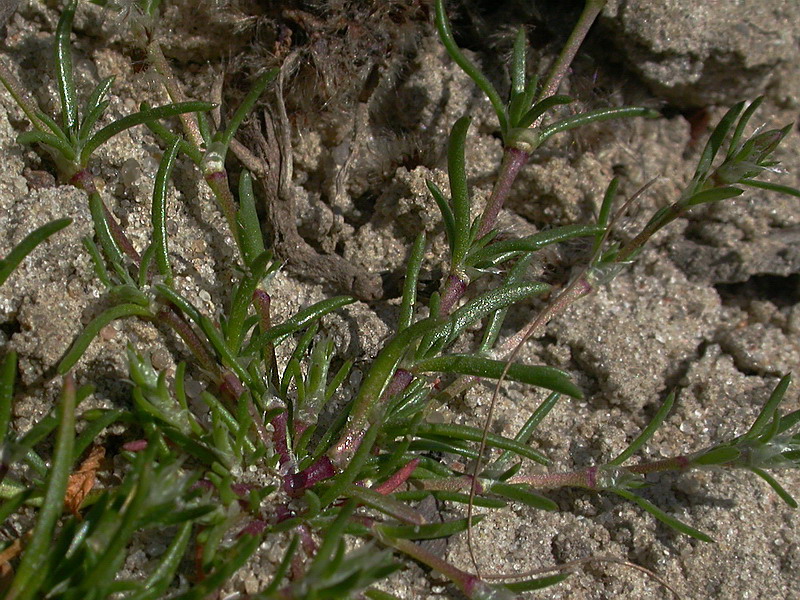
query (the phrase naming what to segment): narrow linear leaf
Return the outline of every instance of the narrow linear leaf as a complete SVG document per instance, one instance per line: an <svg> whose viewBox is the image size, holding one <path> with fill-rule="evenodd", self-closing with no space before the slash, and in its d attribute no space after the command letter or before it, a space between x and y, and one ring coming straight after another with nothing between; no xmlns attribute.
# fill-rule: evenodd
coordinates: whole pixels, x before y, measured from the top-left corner
<svg viewBox="0 0 800 600"><path fill-rule="evenodd" d="M695 458L691 458L691 466L704 466L725 464L736 460L741 456L741 452L733 446L721 446L704 452Z"/></svg>
<svg viewBox="0 0 800 600"><path fill-rule="evenodd" d="M570 577L571 573L564 574L560 574L517 582L504 584L507 589L516 593L541 589L560 583Z"/></svg>
<svg viewBox="0 0 800 600"><path fill-rule="evenodd" d="M13 395L16 376L17 364L17 353L10 350L3 360L2 366L0 366L0 445L5 442L11 417L11 413L13 401Z"/></svg>
<svg viewBox="0 0 800 600"><path fill-rule="evenodd" d="M62 511L72 462L75 426L76 387L73 377L69 374L64 380L58 408L58 427L52 461L46 483L45 494L32 535L23 555L12 584L6 596L6 600L25 600L35 597L43 581L39 572L47 557L47 550L52 543L54 530Z"/></svg>
<svg viewBox="0 0 800 600"><path fill-rule="evenodd" d="M164 125L157 121L148 121L144 125L153 132L165 145L170 143L176 138L180 140L180 146L181 152L188 156L198 167L202 164L204 156L203 152L187 141L180 135L168 130ZM140 103L140 111L152 110L152 107L147 103Z"/></svg>
<svg viewBox="0 0 800 600"><path fill-rule="evenodd" d="M506 285L490 290L471 300L466 304L454 311L446 322L429 331L417 351L417 357L429 356L434 350L438 350L444 344L452 343L471 325L499 310L517 303L526 298L546 292L551 288L546 284L538 282L530 282L513 285Z"/></svg>
<svg viewBox="0 0 800 600"><path fill-rule="evenodd" d="M299 543L299 536L293 536L281 561L273 576L272 580L268 586L263 590L262 595L268 598L278 590L281 583L289 571L289 569L296 554Z"/></svg>
<svg viewBox="0 0 800 600"><path fill-rule="evenodd" d="M314 558L306 573L306 577L311 581L322 576L327 569L329 562L334 558L345 530L346 525L357 505L355 501L351 499L346 501L336 518L326 530L326 533Z"/></svg>
<svg viewBox="0 0 800 600"><path fill-rule="evenodd" d="M607 188L602 201L597 223L599 230L596 234L593 246L592 253L594 256L600 249L603 241L605 237L605 233L608 227L614 202L619 184L619 178L612 179Z"/></svg>
<svg viewBox="0 0 800 600"><path fill-rule="evenodd" d="M409 505L394 498L390 495L384 495L371 489L352 484L350 484L343 491L343 495L357 500L361 503L398 520L414 526L420 526L425 523L425 519L422 514L410 507Z"/></svg>
<svg viewBox="0 0 800 600"><path fill-rule="evenodd" d="M469 355L457 355L456 354L419 360L412 369L417 372L447 372L495 379L499 379L506 365L504 361L496 360ZM508 379L541 387L565 394L574 398L583 398L582 392L570 379L568 373L552 367L525 365L517 363L512 363L507 373Z"/></svg>
<svg viewBox="0 0 800 600"><path fill-rule="evenodd" d="M208 341L222 360L223 364L232 370L242 383L249 387L255 383L253 379L239 361L237 357L228 345L221 332L211 319L205 315L201 314L197 323L205 335Z"/></svg>
<svg viewBox="0 0 800 600"><path fill-rule="evenodd" d="M524 581L516 581L513 583L504 583L505 587L515 593L524 592L529 592L535 590L540 590L562 582L568 578L573 573L562 573L558 575L550 575L546 577L539 577L535 579L527 579Z"/></svg>
<svg viewBox="0 0 800 600"><path fill-rule="evenodd" d="M469 494L439 490L413 490L397 492L393 494L397 499L407 501L419 501L431 495L438 500L456 502L465 504L469 503L470 499ZM497 498L485 498L477 495L474 504L476 506L491 508L501 508L507 506L507 502Z"/></svg>
<svg viewBox="0 0 800 600"><path fill-rule="evenodd" d="M444 0L435 0L435 23L441 40L449 55L486 95L499 119L501 130L505 132L508 128L507 118L505 112L505 107L498 92L486 77L461 51L454 39L444 6Z"/></svg>
<svg viewBox="0 0 800 600"><path fill-rule="evenodd" d="M215 145L218 149L222 144L214 144L212 140L211 129L207 115L199 111L196 116L197 124L199 132L203 144L208 150L206 157L212 152L216 151ZM224 160L226 152L224 151L227 149L222 149L222 151L219 155L212 157L215 159L219 158Z"/></svg>
<svg viewBox="0 0 800 600"><path fill-rule="evenodd" d="M608 463L608 465L621 465L644 445L661 425L668 415L674 403L675 397L675 392L673 391L668 396L646 428L640 434L622 453Z"/></svg>
<svg viewBox="0 0 800 600"><path fill-rule="evenodd" d="M526 44L525 31L524 27L520 27L517 32L515 39L513 50L511 65L512 93L515 96L524 94L526 78Z"/></svg>
<svg viewBox="0 0 800 600"><path fill-rule="evenodd" d="M255 104L263 93L267 86L277 77L280 72L280 68L273 68L262 75L253 83L247 95L234 113L229 124L225 129L218 137L224 148L228 147L232 139L243 121L251 112Z"/></svg>
<svg viewBox="0 0 800 600"><path fill-rule="evenodd" d="M557 106L572 103L574 99L565 95L553 95L538 102L525 113L519 120L516 127L521 128L526 128L530 126L549 110Z"/></svg>
<svg viewBox="0 0 800 600"><path fill-rule="evenodd" d="M602 235L604 229L598 225L569 225L551 229L521 238L497 242L479 250L470 252L466 261L469 265L479 265L490 260L494 266L498 264L497 256L509 253L532 252L553 244L583 237Z"/></svg>
<svg viewBox="0 0 800 600"><path fill-rule="evenodd" d="M780 426L778 430L778 434L783 433L791 428L799 422L800 422L800 410L796 410L782 417L780 422Z"/></svg>
<svg viewBox="0 0 800 600"><path fill-rule="evenodd" d="M102 283L108 288L112 287L112 282L108 271L104 263L104 261L99 249L95 242L90 237L86 236L81 239L81 240L84 247L92 260L95 274ZM142 281L141 286L143 287L144 283Z"/></svg>
<svg viewBox="0 0 800 600"><path fill-rule="evenodd" d="M789 186L763 181L752 179L741 179L738 183L754 188L763 189L797 197L800 197L800 190Z"/></svg>
<svg viewBox="0 0 800 600"><path fill-rule="evenodd" d="M768 483L780 498L787 504L794 509L798 508L798 503L786 489L782 487L780 483L764 470L757 467L749 467L750 470Z"/></svg>
<svg viewBox="0 0 800 600"><path fill-rule="evenodd" d="M98 419L94 420L86 426L75 441L73 459L75 462L93 442L102 431L125 416L125 411L119 410L105 410ZM85 420L85 411L82 416Z"/></svg>
<svg viewBox="0 0 800 600"><path fill-rule="evenodd" d="M17 136L17 142L22 145L30 145L37 143L51 147L59 151L63 157L70 161L76 159L76 154L71 145L60 137L47 132L37 131L28 131Z"/></svg>
<svg viewBox="0 0 800 600"><path fill-rule="evenodd" d="M138 287L128 284L112 286L108 291L109 298L117 303L133 303L145 307L149 307L150 300Z"/></svg>
<svg viewBox="0 0 800 600"><path fill-rule="evenodd" d="M179 147L179 140L175 139L169 146L160 161L156 175L152 201L151 217L153 228L153 245L156 265L166 284L172 286L173 277L168 254L168 241L166 211L166 202L169 180L172 172Z"/></svg>
<svg viewBox="0 0 800 600"><path fill-rule="evenodd" d="M54 119L45 113L37 111L37 116L55 136L71 147L71 143L69 135L64 130Z"/></svg>
<svg viewBox="0 0 800 600"><path fill-rule="evenodd" d="M92 129L108 107L110 103L109 101L103 101L84 116L83 121L79 130L75 136L80 140L85 139L89 134Z"/></svg>
<svg viewBox="0 0 800 600"><path fill-rule="evenodd" d="M743 440L753 440L761 436L773 420L774 415L788 388L792 380L791 374L786 374L779 382L773 391L751 427L741 438Z"/></svg>
<svg viewBox="0 0 800 600"><path fill-rule="evenodd" d="M125 260L122 251L115 238L108 220L107 215L106 208L98 192L94 191L89 194L89 206L96 235L105 254L107 259L111 264L114 270L123 281L127 281L128 277L124 265Z"/></svg>
<svg viewBox="0 0 800 600"><path fill-rule="evenodd" d="M624 107L618 108L599 109L572 116L564 119L546 127L541 133L541 141L543 142L550 137L555 134L594 123L612 119L637 117L656 118L660 116L659 112L654 110L642 107Z"/></svg>
<svg viewBox="0 0 800 600"><path fill-rule="evenodd" d="M5 523L8 518L19 510L22 505L30 500L34 494L34 489L26 489L23 485L15 482L13 483L7 480L0 483L0 498L6 500L0 506L0 522Z"/></svg>
<svg viewBox="0 0 800 600"><path fill-rule="evenodd" d="M473 427L451 424L421 424L416 433L420 437L429 437L433 435L433 439L440 439L462 440L480 442L483 436L483 431ZM549 460L531 448L514 440L490 432L486 437L488 446L510 451L544 465L549 465Z"/></svg>
<svg viewBox="0 0 800 600"><path fill-rule="evenodd" d="M272 252L264 251L250 263L251 274L245 277L236 287L229 315L224 328L227 342L234 352L238 352L246 331L245 325L248 317L248 309L251 303L254 291L271 268Z"/></svg>
<svg viewBox="0 0 800 600"><path fill-rule="evenodd" d="M161 296L177 307L181 312L187 316L194 322L199 324L201 314L197 308L187 299L177 292L162 284L158 283L153 286L156 292Z"/></svg>
<svg viewBox="0 0 800 600"><path fill-rule="evenodd" d="M92 341L106 325L117 319L133 316L137 316L148 319L152 319L153 315L148 309L136 304L124 304L110 308L92 320L74 342L70 349L58 365L57 372L62 375L71 369L83 354Z"/></svg>
<svg viewBox="0 0 800 600"><path fill-rule="evenodd" d="M540 510L545 510L554 511L558 510L558 505L553 501L548 498L532 492L524 486L506 484L504 483L495 483L489 488L488 492L493 493Z"/></svg>
<svg viewBox="0 0 800 600"><path fill-rule="evenodd" d="M27 255L46 239L55 233L63 229L72 223L72 219L65 218L52 221L42 226L27 235L20 243L15 246L7 256L0 261L0 287Z"/></svg>
<svg viewBox="0 0 800 600"><path fill-rule="evenodd" d="M215 561L214 569L200 582L194 585L186 592L178 596L175 600L202 600L218 590L220 586L242 567L258 548L262 542L262 536L245 534L230 548L226 549L223 560Z"/></svg>
<svg viewBox="0 0 800 600"><path fill-rule="evenodd" d="M124 551L134 533L153 483L153 464L158 446L154 439L150 439L148 446L145 451L137 456L134 472L134 486L126 501L122 513L118 518L110 541L100 556L92 571L92 585L102 589L113 581L126 555Z"/></svg>
<svg viewBox="0 0 800 600"><path fill-rule="evenodd" d="M464 442L460 440L455 440L423 432L419 434L421 439L416 439L409 444L409 450L415 453L446 453L461 456L470 460L476 460L478 457L478 451L470 447ZM388 430L392 433L396 431L392 429Z"/></svg>
<svg viewBox="0 0 800 600"><path fill-rule="evenodd" d="M465 518L439 523L432 523L420 525L382 525L378 526L383 533L393 538L401 539L420 540L437 539L454 535L466 530L469 526L469 521ZM473 519L473 525L478 524L486 515L476 515Z"/></svg>
<svg viewBox="0 0 800 600"><path fill-rule="evenodd" d="M114 136L129 128L186 113L206 111L210 110L214 107L213 103L194 101L169 104L154 108L147 109L125 116L103 128L87 141L80 154L80 164L85 165L89 158L98 147Z"/></svg>
<svg viewBox="0 0 800 600"><path fill-rule="evenodd" d="M412 324L414 311L414 307L416 303L418 281L426 244L426 237L424 232L421 232L415 240L409 255L403 287L402 299L399 313L397 331L399 332L407 328Z"/></svg>
<svg viewBox="0 0 800 600"><path fill-rule="evenodd" d="M508 308L498 310L490 314L486 320L483 330L483 337L475 353L479 355L487 355L496 343L500 335L503 323L504 323ZM505 279L503 285L508 285L513 286L523 282L527 275L534 257L534 253L529 253L522 257L513 265Z"/></svg>
<svg viewBox="0 0 800 600"><path fill-rule="evenodd" d="M76 134L78 127L78 120L77 97L73 75L73 68L70 37L74 15L77 5L77 0L70 0L65 7L58 22L55 35L55 58L56 76L61 104L63 126L65 130L71 134Z"/></svg>
<svg viewBox="0 0 800 600"><path fill-rule="evenodd" d="M318 302L302 310L279 325L273 327L256 338L248 345L245 354L252 354L259 351L268 344L273 342L277 345L290 335L308 326L316 320L329 313L355 302L354 298L347 296L338 296Z"/></svg>
<svg viewBox="0 0 800 600"><path fill-rule="evenodd" d="M729 143L729 148L726 157L728 159L734 156L739 148L738 148L740 140L743 136L745 128L752 117L754 113L763 102L765 96L760 96L752 101L742 114L741 118L739 120Z"/></svg>
<svg viewBox="0 0 800 600"><path fill-rule="evenodd" d="M766 444L770 443L777 433L781 425L781 416L780 411L775 410L773 417L769 424L755 441L756 444Z"/></svg>
<svg viewBox="0 0 800 600"><path fill-rule="evenodd" d="M449 245L451 249L451 253L454 246L455 235L455 222L453 212L448 201L438 186L432 180L426 180L426 185L441 212L443 220L443 224Z"/></svg>
<svg viewBox="0 0 800 600"><path fill-rule="evenodd" d="M470 238L470 201L466 175L465 150L466 137L471 120L467 117L461 117L453 126L449 140L448 149L448 173L451 191L451 203L453 215L454 238L451 250L451 261L453 268L459 268L463 261L469 248Z"/></svg>
<svg viewBox="0 0 800 600"><path fill-rule="evenodd" d="M102 104L111 86L115 80L115 76L112 75L104 78L96 85L86 102L85 109L87 115L93 111ZM83 126L85 125L86 120L86 116L85 114Z"/></svg>
<svg viewBox="0 0 800 600"><path fill-rule="evenodd" d="M156 600L162 597L176 576L177 570L183 558L191 538L193 524L190 520L181 524L165 553L161 557L158 565L148 578L144 586L144 591L134 596L129 600Z"/></svg>
<svg viewBox="0 0 800 600"><path fill-rule="evenodd" d="M526 445L535 430L541 422L555 406L562 395L556 392L552 392L537 408L531 415L517 433L514 439L519 443ZM487 467L487 471L495 472L505 469L513 456L510 451L506 451L491 465Z"/></svg>
<svg viewBox="0 0 800 600"><path fill-rule="evenodd" d="M680 202L681 206L686 208L703 204L720 201L741 195L744 191L739 188L727 186L726 187L714 188L702 191L695 194L685 200Z"/></svg>
<svg viewBox="0 0 800 600"><path fill-rule="evenodd" d="M694 528L671 516L644 498L624 489L616 488L611 488L610 491L636 504L641 508L669 527L696 539L706 542L714 543L714 539L699 530Z"/></svg>
<svg viewBox="0 0 800 600"><path fill-rule="evenodd" d="M257 213L251 174L246 170L241 173L239 183L239 208L237 217L245 260L248 267L252 265L253 261L265 252L262 232Z"/></svg>
<svg viewBox="0 0 800 600"><path fill-rule="evenodd" d="M745 102L739 102L728 110L712 132L701 156L699 163L693 179L699 181L703 180L707 175L718 152L729 131L744 108Z"/></svg>
<svg viewBox="0 0 800 600"><path fill-rule="evenodd" d="M341 496L345 489L358 478L359 473L362 469L367 461L381 427L379 422L368 428L355 452L347 465L341 473L333 479L333 483L328 488L320 497L320 501L323 506L329 504Z"/></svg>

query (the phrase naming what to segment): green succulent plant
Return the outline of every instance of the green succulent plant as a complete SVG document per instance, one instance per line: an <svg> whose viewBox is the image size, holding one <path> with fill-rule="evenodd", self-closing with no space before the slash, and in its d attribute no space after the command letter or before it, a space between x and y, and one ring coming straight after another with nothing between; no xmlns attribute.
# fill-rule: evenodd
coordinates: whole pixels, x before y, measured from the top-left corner
<svg viewBox="0 0 800 600"><path fill-rule="evenodd" d="M711 536L665 512L639 493L653 473L713 468L747 469L766 481L788 505L798 505L770 472L800 464L799 410L783 415L779 409L791 379L783 376L748 432L702 450L651 462L628 463L664 422L676 399L671 393L643 432L613 461L573 471L526 475L521 469L529 460L547 466L550 460L527 443L562 396L582 399L583 391L564 370L515 360L521 343L568 307L609 282L635 260L652 235L696 206L740 196L749 186L799 196L798 190L764 181L760 176L778 165L774 154L792 127L744 135L762 99L733 106L713 130L692 179L674 202L656 212L628 243L613 240L618 181L611 181L595 223L561 226L521 238L500 239L496 221L521 169L552 136L587 124L618 118L659 118L659 113L644 107L603 108L561 118L553 111L573 100L556 92L579 46L605 2L591 0L546 80L527 79L525 32L516 35L510 66L511 88L507 102L455 42L442 0L435 1L435 24L447 52L485 94L496 115L504 152L491 196L480 214L468 182L465 154L470 118L463 117L453 125L447 150L448 192L429 181L431 199L439 208L449 251L441 287L425 302L417 294L427 241L421 232L410 249L395 330L368 365L352 399L330 419L322 418L351 374L352 361L337 362L334 342L319 333L322 318L356 301L348 296L330 296L276 323L269 289L282 264L265 243L250 172L242 171L236 193L230 188L227 155L238 129L281 71L274 69L257 78L226 126L215 131L205 114L213 104L186 100L154 35L148 41L147 55L173 103L153 109L147 106L96 131L114 80L102 79L81 108L73 77L70 35L78 0L69 0L62 11L55 37L55 71L61 110L57 120L38 109L0 60L0 79L33 126L17 139L48 152L64 180L86 192L96 237L84 241L110 306L86 326L57 366L64 387L58 404L28 432L17 433L11 417L18 356L7 351L0 372L0 438L3 450L0 472L1 521L26 510L35 510L35 522L7 582L6 599L33 598L204 598L215 593L266 545L289 542L272 578L252 598L394 598L375 586L412 559L443 574L469 599L509 598L563 581L562 567L505 585L451 564L418 542L457 535L481 519L472 507L498 508L514 502L541 510L559 509L546 491L570 486L621 496L676 531L709 543ZM237 247L239 275L219 317L206 315L175 286L166 197L176 163L187 158L216 199ZM127 352L132 401L125 408L77 410L92 388L76 386L73 371L94 339L110 322L132 316L174 331L194 358L190 364L180 363L173 377L157 369L131 344ZM89 167L97 148L119 132L145 124L164 145L151 199L151 239L140 255L106 206ZM431 405L480 379L512 380L550 393L512 438L490 431L491 409L485 428L433 421L429 415ZM121 423L132 439L119 450L123 476L89 492L70 516L65 510L77 462L103 430ZM560 292L529 278L529 265L545 247L584 237L594 244L587 266ZM145 531L169 540L147 573L120 576L134 538ZM0 264L0 285L29 252L71 221L62 218L31 233ZM527 299L550 295L541 313L507 342L499 342L509 309ZM467 506L465 518L430 523L417 504L430 498ZM159 1L139 3L145 29L158 21ZM187 394L187 370L198 374L208 384L194 400ZM474 462L471 473L440 457L446 455ZM436 373L456 380L443 392L433 383ZM479 331L471 351L461 343L467 330ZM500 451L492 461L483 459L488 449ZM169 122L180 117L180 131Z"/></svg>

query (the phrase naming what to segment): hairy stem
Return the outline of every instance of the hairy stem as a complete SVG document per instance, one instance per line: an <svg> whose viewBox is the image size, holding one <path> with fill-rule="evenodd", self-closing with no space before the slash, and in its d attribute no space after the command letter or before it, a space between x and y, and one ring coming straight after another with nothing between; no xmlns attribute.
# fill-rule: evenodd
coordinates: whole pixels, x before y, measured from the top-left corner
<svg viewBox="0 0 800 600"><path fill-rule="evenodd" d="M221 376L219 367L207 349L205 345L192 328L180 314L178 311L171 307L162 310L157 313L156 318L170 327L184 340L190 350L203 368L214 376L218 382Z"/></svg>
<svg viewBox="0 0 800 600"><path fill-rule="evenodd" d="M409 540L403 539L396 539L383 534L378 524L373 529L381 543L394 548L419 562L440 573L449 579L471 600L512 600L517 597L507 589L490 585L475 575L460 569L419 545Z"/></svg>
<svg viewBox="0 0 800 600"><path fill-rule="evenodd" d="M579 19L562 50L552 67L537 99L540 101L556 93L574 58L594 22L606 4L606 0L587 0ZM531 125L535 130L541 124L542 116Z"/></svg>
<svg viewBox="0 0 800 600"><path fill-rule="evenodd" d="M512 354L516 348L533 335L540 333L551 320L563 312L576 301L588 295L595 289L585 271L560 294L532 321L518 332L507 339L503 343L494 353L494 358L513 358Z"/></svg>
<svg viewBox="0 0 800 600"><path fill-rule="evenodd" d="M481 217L477 237L480 238L489 233L495 226L499 213L508 197L518 174L530 157L530 153L514 147L508 147L505 151L500 167L499 173L490 197Z"/></svg>
<svg viewBox="0 0 800 600"><path fill-rule="evenodd" d="M182 90L176 81L168 62L164 56L159 43L154 40L147 46L147 54L149 62L161 76L163 84L171 100L176 103L186 101L186 97ZM202 137L195 113L182 113L179 117L185 132L191 143L199 150L204 149L204 141Z"/></svg>
<svg viewBox="0 0 800 600"><path fill-rule="evenodd" d="M624 467L609 466L595 466L568 472L529 475L513 477L506 482L510 484L526 484L540 490L567 487L579 487L596 491L614 487L616 482L626 475L643 475L671 471L684 471L691 467L690 457L683 455Z"/></svg>

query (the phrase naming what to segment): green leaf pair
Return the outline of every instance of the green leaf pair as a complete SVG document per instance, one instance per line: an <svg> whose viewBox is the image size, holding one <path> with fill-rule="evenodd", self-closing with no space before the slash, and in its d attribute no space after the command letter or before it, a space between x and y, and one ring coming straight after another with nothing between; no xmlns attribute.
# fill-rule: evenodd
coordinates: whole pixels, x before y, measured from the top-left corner
<svg viewBox="0 0 800 600"><path fill-rule="evenodd" d="M500 94L490 80L471 60L466 57L456 43L446 13L443 0L435 0L435 23L441 40L450 56L486 95L498 119L504 144L508 148L517 148L529 154L554 134L604 120L637 116L656 117L660 114L653 110L639 107L602 109L571 116L545 127L541 127L541 120L551 109L573 102L571 98L563 95L537 96L540 92L538 77L527 79L526 58L527 46L523 27L516 34L510 67L511 87L508 102L503 102Z"/></svg>

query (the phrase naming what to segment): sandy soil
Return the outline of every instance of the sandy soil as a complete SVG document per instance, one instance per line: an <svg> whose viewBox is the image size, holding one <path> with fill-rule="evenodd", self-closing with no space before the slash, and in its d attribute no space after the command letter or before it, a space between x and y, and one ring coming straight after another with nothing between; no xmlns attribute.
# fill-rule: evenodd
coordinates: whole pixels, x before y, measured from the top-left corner
<svg viewBox="0 0 800 600"><path fill-rule="evenodd" d="M409 244L422 227L433 237L425 268L432 283L440 275L445 246L439 214L423 183L429 177L445 188L443 150L450 125L464 113L473 116L467 156L473 192L479 200L488 195L502 150L489 104L446 56L433 34L426 2L390 3L369 13L338 0L320 23L305 13L245 2L237 4L167 0L162 22L166 51L190 97L209 98L220 75L227 72L225 99L236 99L244 74L301 48L301 67L288 86L300 233L320 252L338 253L360 269L383 278L382 298L354 305L324 322L341 355L366 364L395 324L400 278ZM612 459L639 431L671 388L679 391L675 410L644 452L654 459L701 448L745 431L780 375L800 367L800 214L795 199L753 190L738 200L698 211L659 235L633 268L550 324L543 338L530 342L522 358L566 368L587 393L584 401L562 401L532 442L562 470ZM800 10L793 3L722 0L703 10L687 0L610 2L563 88L583 107L641 103L661 109L665 118L600 126L556 139L526 168L500 223L517 234L584 220L594 215L610 177L620 175L622 194L629 195L652 178L659 179L620 226L619 237L629 236L659 207L675 199L697 162L706 117L715 122L729 103L764 93L767 98L754 123L774 128L798 119L800 80L796 56ZM687 599L800 598L800 516L781 502L762 481L745 473L710 471L659 479L645 494L662 508L715 537L717 544L704 544L673 533L623 500L575 491L552 494L562 511L549 514L518 507L492 513L476 530L477 552L483 571L515 572L594 555L628 560L661 574ZM92 231L84 194L47 177L51 167L36 151L16 145L15 138L26 126L23 114L4 91L0 95L0 256L38 225L67 215L76 221L36 251L0 291L0 344L20 353L21 397L15 409L16 426L24 431L50 408L59 384L53 368L81 328L106 305L80 239ZM233 274L231 245L222 218L191 166L181 165L168 203L178 285L200 308L213 315L226 300ZM133 112L140 102L164 103L163 91L142 67L139 41L129 26L131 17L82 3L74 28L78 87L85 92L101 77L116 75L108 118ZM460 8L455 23L462 41L503 85L501 62L517 26L527 23L537 56L546 66L577 15L570 5L555 12L546 4L501 3L497 8L474 2ZM141 127L120 136L98 152L95 173L105 181L104 197L137 245L147 241L151 188L161 149ZM130 342L167 370L182 356L175 341L147 324L126 321L107 328L76 369L78 378L98 385L90 405L126 403L124 349ZM49 65L57 13L48 4L27 0L11 19L1 52L46 111L58 106ZM540 597L577 599L666 598L670 594L638 571L598 562ZM340 289L286 270L276 279L273 295L277 320ZM513 435L542 395L510 384L501 398L495 430ZM458 594L443 582L414 568L386 583L402 598L453 598ZM547 253L536 267L543 276L559 283L587 260L586 248L578 244ZM449 422L480 423L491 390L484 386L438 412ZM798 185L800 139L794 130L780 153L787 173L774 177L783 184ZM231 582L231 589L253 591L278 553L270 552ZM135 570L161 551L158 541L145 541L126 567ZM449 559L469 569L464 538L457 538L447 548ZM800 492L797 471L777 474L788 490ZM521 326L538 307L522 306L510 322ZM797 385L787 394L786 409L798 409Z"/></svg>

